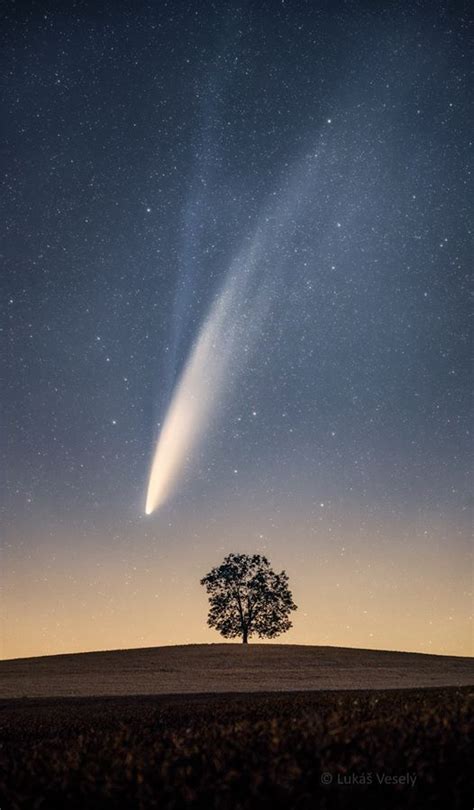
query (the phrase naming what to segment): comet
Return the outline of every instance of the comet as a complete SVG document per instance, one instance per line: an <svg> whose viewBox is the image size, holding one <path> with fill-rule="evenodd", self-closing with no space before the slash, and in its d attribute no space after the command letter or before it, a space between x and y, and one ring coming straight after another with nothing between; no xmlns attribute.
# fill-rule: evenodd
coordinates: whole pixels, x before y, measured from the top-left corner
<svg viewBox="0 0 474 810"><path fill-rule="evenodd" d="M186 464L199 444L219 404L232 389L234 364L243 342L248 346L268 306L268 298L263 285L256 289L252 284L257 251L255 243L245 258L240 257L234 264L231 274L212 307L193 347L171 401L156 447L151 468L146 499L145 514L150 515L167 501L177 484Z"/></svg>
<svg viewBox="0 0 474 810"><path fill-rule="evenodd" d="M195 342L176 386L157 441L152 461L146 498L145 512L148 516L162 507L174 493L195 451L215 420L225 398L229 396L244 360L249 358L252 348L281 282L281 252L278 244L283 233L285 240L291 237L291 227L295 228L296 215L311 175L307 171L303 176L299 172L287 186L280 203L275 205L274 198L258 225L253 236L232 262L222 288L210 309Z"/></svg>

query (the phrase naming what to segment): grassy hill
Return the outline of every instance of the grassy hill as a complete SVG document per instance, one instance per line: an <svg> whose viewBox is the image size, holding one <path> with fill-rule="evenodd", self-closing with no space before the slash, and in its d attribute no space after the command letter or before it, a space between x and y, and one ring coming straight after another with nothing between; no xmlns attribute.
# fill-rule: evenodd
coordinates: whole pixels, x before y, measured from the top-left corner
<svg viewBox="0 0 474 810"><path fill-rule="evenodd" d="M202 644L71 654L0 661L0 698L71 696L134 695L277 691L371 689L474 685L474 659L413 653L299 645L264 644Z"/></svg>

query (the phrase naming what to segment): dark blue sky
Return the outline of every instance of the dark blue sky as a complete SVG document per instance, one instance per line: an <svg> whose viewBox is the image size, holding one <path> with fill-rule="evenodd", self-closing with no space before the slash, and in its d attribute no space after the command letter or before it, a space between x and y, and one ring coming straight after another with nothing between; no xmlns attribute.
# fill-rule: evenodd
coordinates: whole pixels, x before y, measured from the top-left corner
<svg viewBox="0 0 474 810"><path fill-rule="evenodd" d="M442 582L448 558L459 573L468 567L471 388L468 280L472 246L469 225L469 37L467 3L320 3L288 1L255 3L21 3L8 6L3 35L5 178L2 198L4 305L3 470L3 510L11 610L42 564L60 580L66 568L82 596L97 554L124 567L108 584L114 612L120 603L121 580L145 558L152 577L154 554L165 554L158 567L176 578L176 588L192 594L195 580L226 550L264 551L288 566L295 556L297 583L314 554L324 553L329 569L343 546L333 535L357 536L357 565L362 566L377 541L387 588L397 589L407 570L394 560L408 551L428 557L430 589ZM144 499L154 446L174 388L216 295L254 242L259 248L253 283L266 297L265 313L251 310L210 424L164 512L143 520ZM60 629L56 640L17 649L48 651L70 647L123 646L117 628L99 640L74 625L74 608L61 589L63 610L77 630ZM457 591L467 600L466 584L452 576L438 608L444 617ZM466 600L454 606L457 650L465 650ZM178 546L183 555L197 548L196 571L181 574L173 555ZM407 647L427 648L427 628L412 630L405 616ZM30 606L50 617L47 589L37 586ZM145 584L136 573L133 615L139 620ZM183 637L180 629L173 636L174 607L158 641ZM449 625L433 642L440 652L449 648ZM376 637L379 646L394 646L387 631ZM437 624L440 618L431 601L425 613ZM385 601L374 602L373 613L390 612ZM318 642L305 625L300 638ZM350 643L334 629L330 641ZM367 638L361 618L357 642ZM34 620L21 618L17 634Z"/></svg>

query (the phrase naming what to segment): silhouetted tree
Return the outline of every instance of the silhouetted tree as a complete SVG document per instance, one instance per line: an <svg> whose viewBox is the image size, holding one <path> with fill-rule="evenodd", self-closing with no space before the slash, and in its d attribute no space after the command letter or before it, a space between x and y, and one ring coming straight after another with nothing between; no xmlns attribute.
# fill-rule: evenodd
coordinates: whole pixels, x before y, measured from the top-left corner
<svg viewBox="0 0 474 810"><path fill-rule="evenodd" d="M201 585L205 586L209 596L210 606L207 623L211 628L215 628L226 638L242 637L242 642L247 643L249 638L255 634L262 638L273 638L293 627L289 617L290 612L297 609L288 586L288 577L285 570L278 574L273 571L267 558L257 554L251 555L231 553L225 558L221 565L211 570L201 581Z"/></svg>

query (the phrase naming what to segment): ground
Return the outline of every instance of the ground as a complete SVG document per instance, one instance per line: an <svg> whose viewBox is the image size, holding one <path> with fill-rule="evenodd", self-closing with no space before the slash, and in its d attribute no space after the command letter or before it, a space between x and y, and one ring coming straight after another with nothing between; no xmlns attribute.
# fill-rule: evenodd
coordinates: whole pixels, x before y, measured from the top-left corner
<svg viewBox="0 0 474 810"><path fill-rule="evenodd" d="M258 810L262 809L309 810L339 808L464 808L472 806L470 744L474 690L473 660L361 650L273 645L193 645L178 647L87 654L1 662L0 737L0 808L15 810L147 809Z"/></svg>

